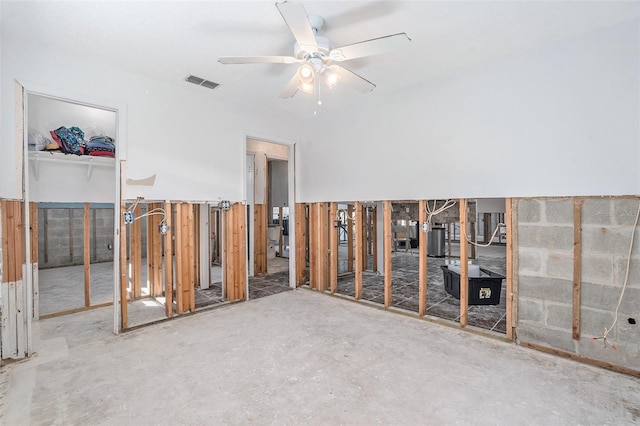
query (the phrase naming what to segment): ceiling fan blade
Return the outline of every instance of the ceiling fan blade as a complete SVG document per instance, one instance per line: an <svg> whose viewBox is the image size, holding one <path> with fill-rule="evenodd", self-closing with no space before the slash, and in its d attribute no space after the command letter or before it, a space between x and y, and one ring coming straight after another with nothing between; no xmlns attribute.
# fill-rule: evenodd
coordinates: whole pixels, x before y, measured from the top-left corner
<svg viewBox="0 0 640 426"><path fill-rule="evenodd" d="M276 3L276 6L281 14L282 17L287 24L291 32L301 48L306 51L310 52L314 52L318 50L317 43L314 32L310 24L308 16L302 4L286 1L281 3Z"/></svg>
<svg viewBox="0 0 640 426"><path fill-rule="evenodd" d="M397 33L399 34L390 35L356 43L338 48L332 49L329 54L330 59L338 62L368 56L382 54L398 50L409 45L411 39L404 33Z"/></svg>
<svg viewBox="0 0 640 426"><path fill-rule="evenodd" d="M294 74L294 75L284 88L279 96L284 99L289 98L294 96L298 89L299 79L298 81L297 74Z"/></svg>
<svg viewBox="0 0 640 426"><path fill-rule="evenodd" d="M253 57L220 57L217 61L223 64L241 64L264 63L279 63L290 64L298 62L298 59L291 56L255 56Z"/></svg>
<svg viewBox="0 0 640 426"><path fill-rule="evenodd" d="M375 89L376 85L362 77L345 68L338 65L332 65L328 68L340 76L340 81L345 83L349 85L359 92L364 93L370 92Z"/></svg>

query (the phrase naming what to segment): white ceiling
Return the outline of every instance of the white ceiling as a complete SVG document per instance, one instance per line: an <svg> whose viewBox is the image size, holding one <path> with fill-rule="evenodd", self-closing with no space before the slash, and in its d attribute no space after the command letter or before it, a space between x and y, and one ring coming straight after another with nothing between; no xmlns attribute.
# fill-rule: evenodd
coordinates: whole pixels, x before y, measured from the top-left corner
<svg viewBox="0 0 640 426"><path fill-rule="evenodd" d="M10 2L2 0L2 35L12 40L22 40L82 57L88 61L108 63L120 68L184 86L186 90L209 90L189 85L181 81L190 73L222 84L206 95L223 100L230 100L254 108L263 108L295 114L311 102L309 95L298 93L293 99L283 100L277 96L295 71L296 65L265 64L245 65L221 65L216 60L221 56L288 55L292 53L294 40L273 1L127 2ZM302 1L308 14L321 15L326 23L320 34L330 39L334 47L398 32L406 32L412 40L410 47L400 52L350 61L342 64L378 85L374 92L363 95L343 85L324 95L325 109L336 103L349 103L366 96L371 101L384 99L384 94L436 78L465 71L491 61L640 16L640 2L522 1L451 2L446 1Z"/></svg>

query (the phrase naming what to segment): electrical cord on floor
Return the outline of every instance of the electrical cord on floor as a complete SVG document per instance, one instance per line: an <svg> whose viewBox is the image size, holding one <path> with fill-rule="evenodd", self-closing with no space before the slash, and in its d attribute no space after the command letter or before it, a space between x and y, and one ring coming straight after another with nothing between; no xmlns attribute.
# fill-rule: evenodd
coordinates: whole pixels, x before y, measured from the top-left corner
<svg viewBox="0 0 640 426"><path fill-rule="evenodd" d="M612 324L609 328L604 328L604 333L602 337L594 337L593 340L598 340L602 339L605 347L607 346L607 340L608 336L617 324L618 321L619 311L625 292L627 286L629 275L631 261L631 257L634 244L635 234L639 220L640 216L640 204L638 210L633 227L631 235L631 239L628 253L625 277L621 292L615 311L614 320ZM616 349L615 345L611 344L612 349ZM617 341L617 328L615 338Z"/></svg>

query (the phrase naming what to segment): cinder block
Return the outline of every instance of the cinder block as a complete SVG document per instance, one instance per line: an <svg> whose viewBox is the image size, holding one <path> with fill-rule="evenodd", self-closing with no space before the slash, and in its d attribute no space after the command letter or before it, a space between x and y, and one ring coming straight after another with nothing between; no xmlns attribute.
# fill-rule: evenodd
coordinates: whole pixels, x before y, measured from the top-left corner
<svg viewBox="0 0 640 426"><path fill-rule="evenodd" d="M551 223L568 224L572 226L574 222L573 211L573 200L548 200L544 202L545 208L545 216L546 222Z"/></svg>
<svg viewBox="0 0 640 426"><path fill-rule="evenodd" d="M589 308L584 306L581 308L580 319L580 323L581 335L592 337L601 337L604 333L604 329L611 327L614 319L614 315L613 311L609 311Z"/></svg>
<svg viewBox="0 0 640 426"><path fill-rule="evenodd" d="M520 275L518 281L518 293L520 297L554 301L564 303L569 303L572 301L573 289L572 281L554 278L539 277L535 276Z"/></svg>
<svg viewBox="0 0 640 426"><path fill-rule="evenodd" d="M631 262L629 266L629 275L627 284L629 287L640 288L640 256L635 256L631 258ZM617 285L622 285L625 279L628 260L626 257L622 257L614 259L614 278L613 283Z"/></svg>
<svg viewBox="0 0 640 426"><path fill-rule="evenodd" d="M612 200L607 198L603 198L601 199L588 199L584 200L582 208L582 224L603 225L608 225L612 224Z"/></svg>
<svg viewBox="0 0 640 426"><path fill-rule="evenodd" d="M556 252L546 252L543 256L543 262L545 266L543 275L547 277L557 278L569 280L573 280L573 253L562 251L563 252L558 251Z"/></svg>
<svg viewBox="0 0 640 426"><path fill-rule="evenodd" d="M637 214L640 207L640 199L637 198L633 199L617 199L613 200L613 213L614 223L618 225L625 225L632 226L635 220Z"/></svg>
<svg viewBox="0 0 640 426"><path fill-rule="evenodd" d="M613 257L608 254L583 254L582 259L582 271L581 276L583 281L602 284L614 284L614 276L613 272L614 264Z"/></svg>
<svg viewBox="0 0 640 426"><path fill-rule="evenodd" d="M541 327L539 323L523 321L518 323L517 332L518 339L525 342L534 343L548 347L554 348L569 352L576 353L571 330L558 330L546 327Z"/></svg>
<svg viewBox="0 0 640 426"><path fill-rule="evenodd" d="M612 364L626 367L638 370L640 365L640 355L637 350L633 348L634 345L628 342L620 341L616 342L612 340L607 340L607 346L605 346L603 340L593 340L592 336L582 335L580 341L576 342L577 352L581 355L593 359L611 363ZM615 344L616 348L614 350L611 343Z"/></svg>
<svg viewBox="0 0 640 426"><path fill-rule="evenodd" d="M541 202L537 200L519 200L518 203L518 221L524 223L536 223L540 222L541 214Z"/></svg>
<svg viewBox="0 0 640 426"><path fill-rule="evenodd" d="M518 263L519 273L526 274L536 275L540 275L542 268L542 256L540 250L531 250L523 249L518 251Z"/></svg>
<svg viewBox="0 0 640 426"><path fill-rule="evenodd" d="M535 299L531 299L520 297L518 300L518 321L532 321L540 323L542 327L544 321L544 309L543 302L539 300Z"/></svg>
<svg viewBox="0 0 640 426"><path fill-rule="evenodd" d="M627 255L629 248L631 234L630 230L619 227L589 227L585 226L582 230L582 249L583 253L605 253L620 256Z"/></svg>
<svg viewBox="0 0 640 426"><path fill-rule="evenodd" d="M543 248L550 249L573 250L573 226L525 226L518 227L518 246L524 248Z"/></svg>
<svg viewBox="0 0 640 426"><path fill-rule="evenodd" d="M581 306L596 309L611 311L612 312L616 306L620 297L621 287L617 286L599 284L583 281L581 284Z"/></svg>
<svg viewBox="0 0 640 426"><path fill-rule="evenodd" d="M545 303L546 317L546 324L551 327L572 330L573 309L571 304L567 304Z"/></svg>

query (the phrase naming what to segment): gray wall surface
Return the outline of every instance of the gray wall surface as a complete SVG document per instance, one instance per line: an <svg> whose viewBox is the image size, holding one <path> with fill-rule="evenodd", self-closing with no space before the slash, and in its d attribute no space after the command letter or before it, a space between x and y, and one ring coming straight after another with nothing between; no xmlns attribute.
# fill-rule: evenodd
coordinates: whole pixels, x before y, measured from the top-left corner
<svg viewBox="0 0 640 426"><path fill-rule="evenodd" d="M573 199L536 199L518 200L517 244L518 264L518 319L517 336L519 340L534 343L622 366L640 370L640 324L630 324L629 317L640 322L640 232L636 233L630 265L629 277L619 310L617 324L608 335L606 347L603 340L594 340L593 337L602 337L605 329L613 325L616 307L622 292L633 226L639 206L638 197L585 199L582 208L582 232L581 329L580 341L572 339L573 251L574 235Z"/></svg>
<svg viewBox="0 0 640 426"><path fill-rule="evenodd" d="M40 269L83 264L84 256L84 212L83 208L38 208L38 252ZM108 245L113 243L114 221L114 213L112 208L91 208L90 215L90 225L91 263L113 261L113 250L109 250Z"/></svg>

